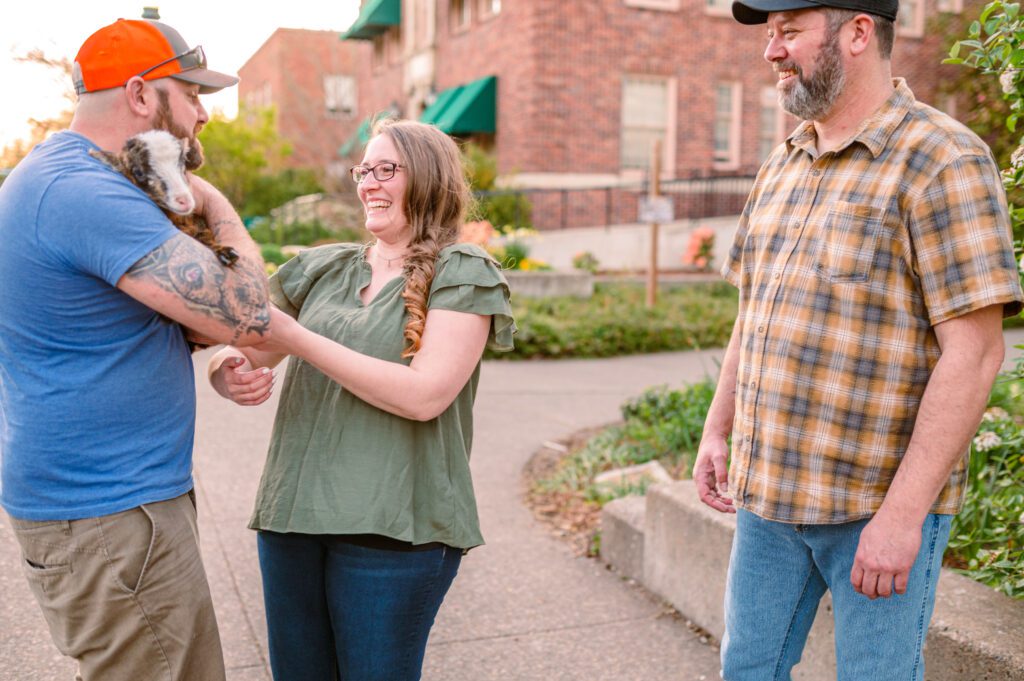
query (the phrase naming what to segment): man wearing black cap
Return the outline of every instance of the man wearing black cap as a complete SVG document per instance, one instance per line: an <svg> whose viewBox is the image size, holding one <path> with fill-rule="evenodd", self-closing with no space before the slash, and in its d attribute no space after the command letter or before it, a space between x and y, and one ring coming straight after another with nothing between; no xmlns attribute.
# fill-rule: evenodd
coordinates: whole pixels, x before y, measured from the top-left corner
<svg viewBox="0 0 1024 681"><path fill-rule="evenodd" d="M922 650L952 516L963 504L969 446L1004 354L1000 317L1018 314L1023 298L1012 252L1009 222L999 172L986 145L958 122L917 101L903 79L892 79L890 62L898 0L744 0L733 3L733 15L744 24L767 24L768 43L764 55L778 75L779 104L804 121L763 165L742 215L723 275L740 289L741 306L692 474L702 501L719 511L738 513L726 591L726 631L722 646L723 677L728 681L789 680L825 590L832 591L839 680L918 681L923 678Z"/></svg>
<svg viewBox="0 0 1024 681"><path fill-rule="evenodd" d="M59 650L78 661L81 680L217 681L226 678L217 625L199 549L192 470L195 400L192 361L179 324L210 341L248 345L265 339L269 331L266 280L260 255L228 201L206 181L190 179L198 210L223 243L241 254L233 268L225 268L209 249L176 229L140 189L89 153L98 150L119 151L128 137L157 127L192 140L209 118L198 96L237 83L237 78L209 70L201 47L190 48L175 30L160 22L119 20L88 37L76 57L73 76L80 99L70 128L37 146L0 187L0 388L0 452L2 459L0 498L21 546L24 570Z"/></svg>

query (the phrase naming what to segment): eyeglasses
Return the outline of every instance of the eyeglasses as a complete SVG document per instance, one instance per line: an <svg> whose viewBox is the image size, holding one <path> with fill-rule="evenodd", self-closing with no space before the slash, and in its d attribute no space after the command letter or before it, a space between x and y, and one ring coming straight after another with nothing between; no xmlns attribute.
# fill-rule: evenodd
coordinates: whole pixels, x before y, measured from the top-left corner
<svg viewBox="0 0 1024 681"><path fill-rule="evenodd" d="M181 60L181 71L185 71L203 68L207 68L207 62L205 54L201 45L195 47L184 53L174 56L146 69L138 74L137 77L143 77L159 68L176 60Z"/></svg>
<svg viewBox="0 0 1024 681"><path fill-rule="evenodd" d="M391 162L382 162L370 167L363 165L355 165L350 168L350 172L352 179L356 184L361 184L371 173L378 182L388 181L393 178L398 169L405 166Z"/></svg>

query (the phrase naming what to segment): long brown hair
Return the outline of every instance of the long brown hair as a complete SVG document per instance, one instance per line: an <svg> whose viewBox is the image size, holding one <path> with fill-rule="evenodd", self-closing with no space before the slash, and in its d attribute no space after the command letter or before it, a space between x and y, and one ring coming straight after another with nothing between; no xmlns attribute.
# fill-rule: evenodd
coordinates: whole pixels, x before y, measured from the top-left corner
<svg viewBox="0 0 1024 681"><path fill-rule="evenodd" d="M453 140L434 126L418 122L387 119L377 122L373 133L386 135L395 146L408 177L403 203L405 216L410 226L412 235L403 271L406 282L403 295L408 318L404 331L406 343L402 358L412 357L419 350L427 311L427 298L435 272L435 264L439 251L456 242L472 199L458 147Z"/></svg>

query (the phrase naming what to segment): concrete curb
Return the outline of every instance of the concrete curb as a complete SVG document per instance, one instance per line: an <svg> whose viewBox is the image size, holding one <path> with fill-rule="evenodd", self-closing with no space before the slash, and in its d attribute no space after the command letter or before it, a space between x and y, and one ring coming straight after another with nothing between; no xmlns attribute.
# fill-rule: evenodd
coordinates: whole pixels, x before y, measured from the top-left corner
<svg viewBox="0 0 1024 681"><path fill-rule="evenodd" d="M724 633L723 606L726 574L736 517L718 513L700 503L691 480L649 487L646 497L629 497L609 502L602 511L602 559L620 572L639 581L649 590L668 601L687 618L720 639ZM926 640L925 661L928 681L1024 681L1024 604L944 568L940 579L935 611ZM818 681L836 676L830 597L823 598L800 664L793 670L794 681Z"/></svg>

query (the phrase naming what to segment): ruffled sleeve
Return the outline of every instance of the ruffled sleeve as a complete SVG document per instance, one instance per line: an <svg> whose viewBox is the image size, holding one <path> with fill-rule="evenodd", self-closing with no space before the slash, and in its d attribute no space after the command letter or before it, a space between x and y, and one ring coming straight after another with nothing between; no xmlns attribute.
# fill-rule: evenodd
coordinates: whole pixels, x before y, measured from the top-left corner
<svg viewBox="0 0 1024 681"><path fill-rule="evenodd" d="M271 301L275 306L296 319L312 286L329 270L359 256L362 247L354 244L331 244L304 250L283 264L279 268L269 279L269 293Z"/></svg>
<svg viewBox="0 0 1024 681"><path fill-rule="evenodd" d="M428 301L428 309L442 309L491 316L491 326L487 347L497 351L510 351L513 347L513 338L516 328L511 309L509 287L496 262L481 247L471 244L457 244L441 250Z"/></svg>

